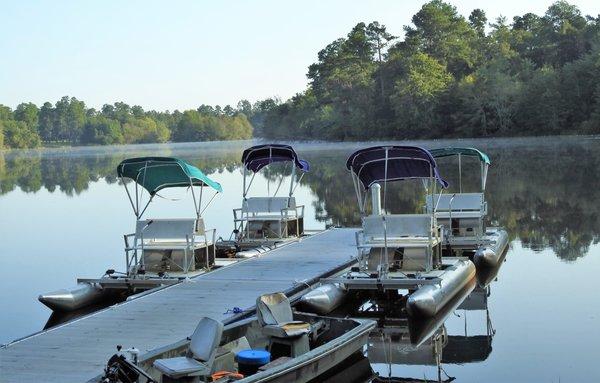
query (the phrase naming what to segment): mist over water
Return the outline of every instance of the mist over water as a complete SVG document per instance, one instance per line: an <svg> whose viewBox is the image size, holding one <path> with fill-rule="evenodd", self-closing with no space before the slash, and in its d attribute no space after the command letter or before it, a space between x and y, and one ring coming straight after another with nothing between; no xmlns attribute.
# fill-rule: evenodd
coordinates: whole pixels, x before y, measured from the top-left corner
<svg viewBox="0 0 600 383"><path fill-rule="evenodd" d="M562 137L521 139L427 141L409 143L431 148L445 146L474 146L486 152L492 160L487 183L488 225L506 227L512 243L497 281L492 284L486 311L457 311L445 322L444 329L451 337L442 357L444 370L459 381L542 381L553 382L588 381L600 378L600 373L593 369L599 339L600 301L595 295L600 289L599 269L600 202L600 140L593 138ZM0 282L0 299L3 313L0 317L0 344L42 330L51 312L36 300L39 293L74 285L77 277L99 277L108 268L123 269L124 260L122 235L133 231L135 219L123 188L116 179L116 166L124 158L143 155L177 156L193 163L223 186L224 191L205 212L207 227L217 229L218 236L228 238L233 228L232 209L241 205L242 185L240 159L242 151L254 141L187 144L171 144L0 152L0 256L4 272ZM294 143L299 155L311 162L311 169L296 191L297 201L306 205L305 228L324 229L327 225L356 226L360 221L351 179L344 162L353 150L377 143ZM151 205L146 217L192 217L193 205L187 189L169 191ZM425 199L418 188L390 187L386 195L386 208L393 212L421 211ZM435 379L437 371L431 366L392 360L392 364L376 362L372 366L384 376ZM491 344L481 343L485 356L458 363L452 350L465 336L488 334L489 320L496 331ZM276 188L281 173L276 171L263 173L254 181L252 192L258 194ZM474 191L479 181L478 167L464 159L462 183L468 191ZM438 163L442 176L450 182L452 192L458 183L456 163L442 158Z"/></svg>

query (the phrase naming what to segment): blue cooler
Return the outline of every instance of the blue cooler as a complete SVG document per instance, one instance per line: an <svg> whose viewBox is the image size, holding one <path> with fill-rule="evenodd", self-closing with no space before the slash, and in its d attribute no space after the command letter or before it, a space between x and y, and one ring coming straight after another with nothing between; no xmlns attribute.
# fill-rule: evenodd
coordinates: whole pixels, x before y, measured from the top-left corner
<svg viewBox="0 0 600 383"><path fill-rule="evenodd" d="M263 350L257 350L249 349L247 350L242 350L236 354L235 359L238 364L238 372L246 376L252 375L256 373L260 367L264 365L269 363L271 358L271 354L267 351Z"/></svg>

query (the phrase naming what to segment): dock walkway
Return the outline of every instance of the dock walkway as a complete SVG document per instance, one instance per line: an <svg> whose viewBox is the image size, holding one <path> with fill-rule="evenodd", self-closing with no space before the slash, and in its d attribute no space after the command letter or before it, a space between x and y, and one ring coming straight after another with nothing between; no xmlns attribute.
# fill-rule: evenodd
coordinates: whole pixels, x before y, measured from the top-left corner
<svg viewBox="0 0 600 383"><path fill-rule="evenodd" d="M355 253L355 229L332 229L271 251L258 258L252 258L192 279L108 308L85 317L11 343L0 349L0 383L23 382L85 382L101 373L109 357L114 354L116 345L120 343L124 348L137 347L142 353L184 338L192 333L197 323L202 317L207 316L227 322L232 314L223 314L234 307L249 309L255 305L256 298L261 294L279 291L291 292L299 286L325 275L347 263Z"/></svg>

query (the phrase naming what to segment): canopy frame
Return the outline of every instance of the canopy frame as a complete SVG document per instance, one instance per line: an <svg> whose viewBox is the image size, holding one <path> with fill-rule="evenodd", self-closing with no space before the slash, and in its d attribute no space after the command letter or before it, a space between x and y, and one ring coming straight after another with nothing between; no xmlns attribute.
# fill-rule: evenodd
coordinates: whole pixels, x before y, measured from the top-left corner
<svg viewBox="0 0 600 383"><path fill-rule="evenodd" d="M284 162L286 170L289 163L292 163L291 169L289 191L288 196L292 197L297 187L300 183L305 173L309 171L309 166L308 162L299 158L293 148L287 145L267 144L265 145L259 145L251 147L245 150L242 156L243 168L243 199L246 200L249 193L256 174L266 167L277 162ZM256 165L252 162L258 159L252 159L252 154L258 151L264 151L268 149L268 156L264 157L259 157L258 160L262 160L263 163ZM289 151L289 158L279 157L274 157L273 149ZM279 191L284 180L287 176L284 171L276 189L272 196L275 197ZM249 183L247 180L251 172ZM297 168L299 171L299 177L297 173Z"/></svg>
<svg viewBox="0 0 600 383"><path fill-rule="evenodd" d="M432 149L430 152L434 158L440 158L452 156L457 156L458 160L459 182L459 193L463 193L462 178L462 157L465 156L478 158L480 162L480 181L481 191L485 192L487 180L488 170L491 163L489 158L486 154L475 148L471 147L446 147L442 148Z"/></svg>
<svg viewBox="0 0 600 383"><path fill-rule="evenodd" d="M198 169L187 163L179 159L163 157L147 157L145 158L134 158L121 162L118 167L118 175L124 187L136 219L140 220L153 200L156 195L160 196L159 191L166 188L181 187L187 187L191 192L194 205L194 210L197 221L201 218L202 214L215 198L222 190L219 184L211 180L212 186L200 179L195 183L193 177L188 176L189 185L177 184L165 184L152 191L140 186L144 186L150 163L153 163L152 168L167 166L179 166L184 173L187 174L181 164L182 161L185 165L198 171L203 175ZM133 160L140 160L136 162L144 162L144 165L136 172L135 179L125 175L122 169L126 161L131 161ZM206 185L215 189L215 193L206 204L202 207L203 193L203 189ZM127 185L126 179L131 179L135 185L135 201ZM146 190L149 196L147 201L143 203L144 190ZM199 199L197 198L194 186L200 187ZM204 176L208 181L208 177Z"/></svg>

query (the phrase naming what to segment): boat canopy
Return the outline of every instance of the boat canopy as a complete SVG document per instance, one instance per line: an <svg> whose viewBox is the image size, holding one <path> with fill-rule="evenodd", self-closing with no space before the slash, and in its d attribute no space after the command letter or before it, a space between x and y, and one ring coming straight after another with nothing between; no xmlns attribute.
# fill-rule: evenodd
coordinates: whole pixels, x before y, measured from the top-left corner
<svg viewBox="0 0 600 383"><path fill-rule="evenodd" d="M251 147L243 151L242 161L246 169L255 173L259 171L266 166L272 163L279 162L293 162L296 168L304 172L308 172L310 167L309 164L306 160L300 159L294 149L290 145L272 144L265 144Z"/></svg>
<svg viewBox="0 0 600 383"><path fill-rule="evenodd" d="M423 148L412 146L376 146L359 150L352 154L347 160L346 167L359 179L365 190L369 189L374 183L404 180L409 179L424 179L433 178L444 188L448 187L448 183L442 179L438 172L435 160L429 152Z"/></svg>
<svg viewBox="0 0 600 383"><path fill-rule="evenodd" d="M133 198L125 182L123 183L136 217L140 219L157 193L163 189L177 187L190 187L197 217L200 218L202 213L218 193L222 192L221 185L207 177L201 170L178 158L166 157L139 157L124 160L117 167L117 173L119 177L132 179L135 183L135 198ZM202 191L205 186L210 187L216 191L209 202L202 209ZM149 193L150 197L144 206L141 200L144 188ZM193 186L200 186L199 200L197 200Z"/></svg>
<svg viewBox="0 0 600 383"><path fill-rule="evenodd" d="M462 169L461 156L467 156L474 157L480 160L481 168L481 190L485 192L488 169L491 163L489 158L486 154L475 148L469 147L447 147L445 148L432 149L430 152L434 158L439 158L453 156L458 156L459 176L459 190L461 194L463 189L462 184Z"/></svg>
<svg viewBox="0 0 600 383"><path fill-rule="evenodd" d="M149 192L151 196L155 195L161 189L173 187L208 186L219 192L223 192L220 184L207 177L201 170L178 158L166 157L140 157L127 159L121 162L117 168L117 173L120 178L130 178Z"/></svg>
<svg viewBox="0 0 600 383"><path fill-rule="evenodd" d="M475 148L469 147L447 147L445 148L439 148L430 150L431 155L435 158L439 158L457 155L462 155L467 156L478 157L481 162L490 165L491 163L489 158L486 154Z"/></svg>

